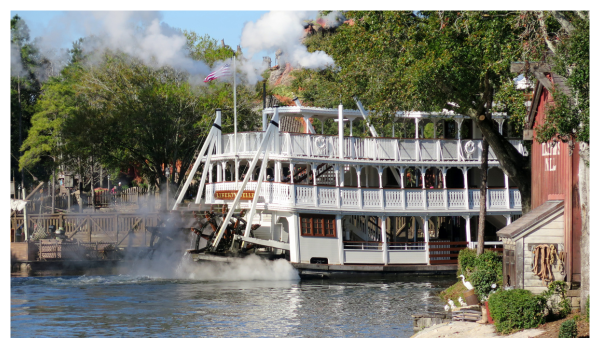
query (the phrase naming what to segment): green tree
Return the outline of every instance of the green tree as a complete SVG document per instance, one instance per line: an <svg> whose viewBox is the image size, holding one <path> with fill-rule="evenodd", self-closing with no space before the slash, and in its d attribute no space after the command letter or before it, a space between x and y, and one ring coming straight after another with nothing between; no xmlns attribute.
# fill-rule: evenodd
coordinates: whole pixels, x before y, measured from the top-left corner
<svg viewBox="0 0 600 338"><path fill-rule="evenodd" d="M528 212L530 205L530 172L528 159L522 156L509 141L498 132L491 119L487 118L489 102L493 101L519 116L524 115L525 107L515 104L515 95L503 95L503 91L515 76L510 71L510 64L521 57L523 49L520 37L521 29L516 24L517 14L504 12L441 12L349 11L344 14L353 23L340 26L335 34L312 39L327 39L327 43L306 41L310 51L316 45L334 58L337 66L318 72L305 71L299 78L308 79L307 83L298 83L301 95L308 94L314 101L330 105L336 104L341 94L343 102L350 104L351 97L358 96L369 109L379 112L376 116L380 126L391 122L391 113L400 110L439 111L447 107L472 118L496 154L504 171L517 185L521 193L524 212ZM457 107L448 106L449 102L457 103ZM319 88L324 88L323 94L316 93ZM507 102L501 102L497 99L503 98Z"/></svg>
<svg viewBox="0 0 600 338"><path fill-rule="evenodd" d="M211 67L215 64L216 61L232 58L234 54L233 50L228 46L219 46L217 40L213 39L208 35L201 36L195 32L184 30L183 33L187 40L187 46L190 57L195 60L202 61Z"/></svg>
<svg viewBox="0 0 600 338"><path fill-rule="evenodd" d="M11 67L10 90L10 107L11 111L10 130L11 146L10 150L11 154L11 169L20 184L24 178L28 185L32 178L32 176L18 175L19 169L19 160L22 154L20 148L22 141L26 139L31 125L30 121L35 111L35 105L39 97L41 88L41 82L38 78L37 73L39 66L41 57L38 50L35 45L30 39L29 30L27 25L24 20L17 15L11 17ZM28 169L38 178L47 179L47 173L43 165L39 165Z"/></svg>

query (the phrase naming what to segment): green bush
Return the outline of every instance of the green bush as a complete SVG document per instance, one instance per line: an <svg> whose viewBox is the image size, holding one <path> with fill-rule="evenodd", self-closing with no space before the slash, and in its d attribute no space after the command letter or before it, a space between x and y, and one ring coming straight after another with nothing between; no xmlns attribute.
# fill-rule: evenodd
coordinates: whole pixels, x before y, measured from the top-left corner
<svg viewBox="0 0 600 338"><path fill-rule="evenodd" d="M471 281L475 288L477 294L480 300L488 296L493 289L491 284L495 284L498 286L502 285L502 280L503 276L502 271L502 256L494 251L488 250L476 257L475 266L475 270L471 276Z"/></svg>
<svg viewBox="0 0 600 338"><path fill-rule="evenodd" d="M490 313L494 321L497 331L503 334L506 334L516 330L534 328L545 322L545 318L544 314L546 306L546 297L533 295L530 291L521 289L514 289L512 290L501 290L489 296L489 304Z"/></svg>
<svg viewBox="0 0 600 338"><path fill-rule="evenodd" d="M498 286L502 285L502 256L493 251L489 250L484 251L481 255L477 256L476 250L470 249L464 249L459 252L459 262L458 275L463 274L466 279L472 283L480 300L488 296L493 289L491 284L495 284Z"/></svg>
<svg viewBox="0 0 600 338"><path fill-rule="evenodd" d="M566 297L567 289L567 284L563 281L553 281L548 286L548 290L543 293L543 295L548 301L548 317L551 318L556 317L560 318L564 318L571 313L571 304L570 299ZM558 301L555 299L558 297Z"/></svg>
<svg viewBox="0 0 600 338"><path fill-rule="evenodd" d="M458 262L459 264L458 268L457 275L458 276L462 274L465 278L470 279L470 274L474 271L476 263L477 256L475 250L471 249L464 249L459 252Z"/></svg>
<svg viewBox="0 0 600 338"><path fill-rule="evenodd" d="M576 322L572 319L571 319L564 321L560 327L559 335L558 338L577 338L577 326Z"/></svg>

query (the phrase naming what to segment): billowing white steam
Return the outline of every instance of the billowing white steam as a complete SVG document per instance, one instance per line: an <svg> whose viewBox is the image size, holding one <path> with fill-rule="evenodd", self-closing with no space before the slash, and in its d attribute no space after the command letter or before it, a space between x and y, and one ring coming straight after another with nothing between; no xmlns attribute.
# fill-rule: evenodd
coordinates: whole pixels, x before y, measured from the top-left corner
<svg viewBox="0 0 600 338"><path fill-rule="evenodd" d="M97 53L108 49L114 51L118 50L140 59L146 63L158 66L170 66L194 75L200 74L207 75L210 71L209 67L202 62L196 61L188 57L186 49L186 39L182 32L162 22L160 12L96 11L87 12L65 12L52 20L49 24L43 36L36 40L36 44L43 56L50 60L53 76L66 64L68 57L65 49L56 48L59 46L68 46L79 35L87 38L81 47L90 56L93 63Z"/></svg>
<svg viewBox="0 0 600 338"><path fill-rule="evenodd" d="M304 11L287 11L283 12L273 11L264 15L256 22L248 22L244 27L241 37L241 48L247 48L251 56L259 52L263 52L274 53L277 49L281 49L283 53L282 57L284 61L289 62L293 65L299 65L305 68L322 68L328 65L334 65L333 59L324 52L320 51L312 53L308 52L307 48L300 42L303 36L304 28L303 21L310 16L311 13Z"/></svg>
<svg viewBox="0 0 600 338"><path fill-rule="evenodd" d="M288 261L281 259L273 261L266 260L255 256L249 256L245 258L237 258L229 262L195 262L191 260L189 256L178 256L175 254L168 254L164 252L155 252L151 260L141 260L128 270L128 274L139 276L147 276L153 278L176 279L187 279L203 281L285 281L298 280L299 276L297 272Z"/></svg>
<svg viewBox="0 0 600 338"><path fill-rule="evenodd" d="M322 17L322 18L325 22L328 28L332 28L337 27L343 23L346 19L343 13L339 11L333 11L328 14L327 15Z"/></svg>

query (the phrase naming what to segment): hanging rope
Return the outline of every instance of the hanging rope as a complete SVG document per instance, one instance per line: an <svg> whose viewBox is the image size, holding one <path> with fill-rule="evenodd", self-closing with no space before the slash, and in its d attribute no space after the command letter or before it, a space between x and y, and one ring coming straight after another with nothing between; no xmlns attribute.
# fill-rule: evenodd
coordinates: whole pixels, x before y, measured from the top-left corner
<svg viewBox="0 0 600 338"><path fill-rule="evenodd" d="M558 256L559 270L559 271L561 275L565 275L565 268L564 264L566 259L566 253L565 251L561 251Z"/></svg>
<svg viewBox="0 0 600 338"><path fill-rule="evenodd" d="M554 264L556 260L555 256L558 256L555 246L551 245L543 244L535 247L533 251L533 261L532 265L533 267L532 272L536 275L547 284L553 280L552 269L552 264Z"/></svg>

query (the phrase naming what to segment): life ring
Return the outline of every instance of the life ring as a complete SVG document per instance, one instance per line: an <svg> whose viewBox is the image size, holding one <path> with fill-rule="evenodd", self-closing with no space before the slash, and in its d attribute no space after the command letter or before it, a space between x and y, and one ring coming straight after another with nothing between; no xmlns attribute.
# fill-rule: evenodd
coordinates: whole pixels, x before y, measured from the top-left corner
<svg viewBox="0 0 600 338"><path fill-rule="evenodd" d="M321 149L325 148L326 144L326 141L324 137L322 136L317 136L319 137L315 138L315 145L320 149Z"/></svg>
<svg viewBox="0 0 600 338"><path fill-rule="evenodd" d="M472 154L475 150L475 145L473 141L471 140L469 140L469 141L465 143L465 150L468 154Z"/></svg>

